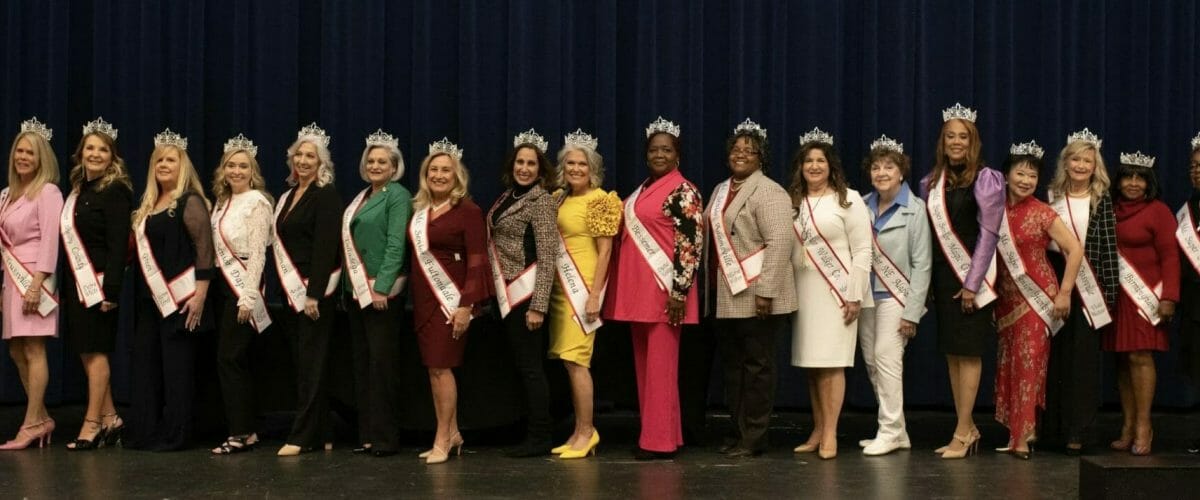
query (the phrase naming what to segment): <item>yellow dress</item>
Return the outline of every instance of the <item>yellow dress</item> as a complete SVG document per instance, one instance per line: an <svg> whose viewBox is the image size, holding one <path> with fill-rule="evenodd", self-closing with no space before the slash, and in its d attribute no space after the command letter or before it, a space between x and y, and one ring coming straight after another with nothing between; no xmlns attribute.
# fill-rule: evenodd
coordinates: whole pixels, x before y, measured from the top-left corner
<svg viewBox="0 0 1200 500"><path fill-rule="evenodd" d="M614 193L608 193L601 189L595 189L581 196L567 196L559 208L557 218L558 228L564 239L566 248L576 264L586 285L592 290L597 257L596 237L611 237L616 234L620 219L622 207L620 200ZM574 312L557 278L550 302L549 320L550 342L548 357L566 360L589 368L595 336L585 333L574 317Z"/></svg>

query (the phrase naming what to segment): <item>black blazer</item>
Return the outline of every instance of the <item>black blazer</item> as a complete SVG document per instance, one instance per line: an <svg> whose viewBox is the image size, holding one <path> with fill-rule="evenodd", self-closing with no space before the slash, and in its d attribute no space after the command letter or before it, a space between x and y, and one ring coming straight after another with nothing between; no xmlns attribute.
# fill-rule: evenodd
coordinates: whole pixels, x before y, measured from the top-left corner
<svg viewBox="0 0 1200 500"><path fill-rule="evenodd" d="M308 280L307 296L318 300L322 299L331 274L340 264L341 218L344 208L343 201L333 185L317 186L314 182L306 190L294 206L289 209L294 191L282 196L277 203L282 209L275 223L276 235L282 242L300 274Z"/></svg>
<svg viewBox="0 0 1200 500"><path fill-rule="evenodd" d="M102 288L106 298L113 303L120 300L124 272L129 258L131 222L130 217L134 204L133 193L129 187L120 183L112 183L103 190L96 191L99 179L83 182L76 203L74 216L76 230L95 271L105 273L105 280ZM63 283L74 287L75 280L67 265L62 273ZM67 262L64 256L59 262Z"/></svg>

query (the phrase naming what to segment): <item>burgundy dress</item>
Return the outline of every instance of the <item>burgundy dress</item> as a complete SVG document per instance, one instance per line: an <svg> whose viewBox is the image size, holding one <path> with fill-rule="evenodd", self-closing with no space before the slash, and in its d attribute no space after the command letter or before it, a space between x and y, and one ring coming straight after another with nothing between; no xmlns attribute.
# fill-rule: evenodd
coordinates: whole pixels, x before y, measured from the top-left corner
<svg viewBox="0 0 1200 500"><path fill-rule="evenodd" d="M488 285L490 279L486 249L486 230L482 210L469 199L463 199L441 215L428 222L429 249L461 292L460 306L473 306L491 296ZM414 245L409 244L414 268L410 275L415 330L423 364L432 368L452 368L461 365L466 342L465 334L457 340L452 337L452 329L425 275L419 268L420 264Z"/></svg>
<svg viewBox="0 0 1200 500"><path fill-rule="evenodd" d="M1161 282L1162 286L1161 300L1179 301L1180 266L1178 249L1174 234L1176 227L1174 215L1164 203L1157 200L1145 201L1120 200L1115 208L1118 251L1140 274L1150 287ZM1103 350L1112 352L1151 351L1168 351L1167 323L1162 322L1156 327L1140 315L1137 305L1122 288L1118 296L1114 320L1105 330L1102 341Z"/></svg>

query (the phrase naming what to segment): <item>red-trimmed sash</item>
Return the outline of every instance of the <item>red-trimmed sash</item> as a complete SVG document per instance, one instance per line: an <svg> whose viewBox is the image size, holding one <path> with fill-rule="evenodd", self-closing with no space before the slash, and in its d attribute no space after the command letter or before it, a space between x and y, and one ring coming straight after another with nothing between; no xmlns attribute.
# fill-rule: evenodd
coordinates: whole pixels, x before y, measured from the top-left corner
<svg viewBox="0 0 1200 500"><path fill-rule="evenodd" d="M1178 227L1176 233L1176 237L1184 254L1195 270L1200 273L1200 236L1197 232L1197 227L1187 203L1177 213Z"/></svg>
<svg viewBox="0 0 1200 500"><path fill-rule="evenodd" d="M901 308L906 307L907 299L911 292L911 282L895 263L893 259L887 254L879 243L877 237L873 233L872 238L874 249L872 263L872 267L876 277L884 286L892 297L900 304Z"/></svg>
<svg viewBox="0 0 1200 500"><path fill-rule="evenodd" d="M409 234L412 241L417 255L416 264L426 277L441 307L442 311L447 318L451 319L455 310L459 307L461 299L461 292L437 259L430 250L428 232L428 225L432 207L428 207L416 211L409 227Z"/></svg>
<svg viewBox="0 0 1200 500"><path fill-rule="evenodd" d="M0 228L0 255L8 277L22 296L27 292L33 281L33 274L26 266L13 256L10 240L7 234ZM42 290L38 306L38 312L43 318L54 312L58 305L55 295L55 284L54 275L46 276L42 284ZM5 188L0 193L0 209L6 209L9 196L9 189Z"/></svg>
<svg viewBox="0 0 1200 500"><path fill-rule="evenodd" d="M1013 239L1006 209L1002 217L998 239L997 252L1007 267L1023 299L1048 328L1050 335L1056 334L1064 324L1063 320L1054 317L1054 300L1029 276L1018 249Z"/></svg>
<svg viewBox="0 0 1200 500"><path fill-rule="evenodd" d="M252 289L246 290L246 276L248 269L233 251L229 241L224 232L223 223L233 201L231 196L223 205L219 205L214 211L211 217L211 223L213 235L215 252L219 269L226 282L238 299L250 293L255 299L255 304L251 312L250 322L257 332L262 333L271 324L264 298L260 290ZM255 193L249 196L259 196L259 200L254 200L249 203L267 203L266 199ZM251 248L251 252L265 250ZM245 221L234 221L239 224Z"/></svg>
<svg viewBox="0 0 1200 500"><path fill-rule="evenodd" d="M65 201L64 206L60 219L60 233L68 262L70 270L74 276L80 303L89 308L104 301L105 295L102 288L104 273L96 273L92 263L75 225L75 208L79 192L73 190Z"/></svg>
<svg viewBox="0 0 1200 500"><path fill-rule="evenodd" d="M1118 250L1119 277L1122 289L1127 293L1138 309L1139 315L1152 324L1157 326L1161 321L1158 311L1162 286L1161 281L1152 288L1148 285L1138 270L1128 262L1124 255Z"/></svg>
<svg viewBox="0 0 1200 500"><path fill-rule="evenodd" d="M371 292L374 288L375 279L368 277L365 266L353 238L350 225L365 198L372 188L369 187L358 194L343 213L341 230L343 251L346 272L351 286L353 296L362 309L372 305L372 297ZM391 298L398 296L406 281L406 277L398 276L395 281L387 296Z"/></svg>
<svg viewBox="0 0 1200 500"><path fill-rule="evenodd" d="M586 321L586 305L591 292L577 264L567 248L565 238L559 229L559 239L560 251L556 263L557 278L562 289L572 310L573 318L586 333L592 333L604 324L598 316L594 322ZM602 307L605 293L606 283L600 285L599 301ZM570 196L564 194L560 203Z"/></svg>
<svg viewBox="0 0 1200 500"><path fill-rule="evenodd" d="M303 312L307 294L308 279L301 276L283 243L278 230L279 218L286 203L290 203L289 195L294 191L289 190L283 194L280 202L276 208L274 217L276 226L275 237L272 243L275 265L285 296L293 310L298 313ZM340 282L342 270L339 268L334 270L331 274L323 297L331 297L336 290ZM323 244L318 241L313 244Z"/></svg>
<svg viewBox="0 0 1200 500"><path fill-rule="evenodd" d="M793 223L793 229L808 256L829 286L840 306L844 305L848 301L849 283L848 269L840 259L820 231L814 219L814 213L812 205L806 196L804 208L802 207Z"/></svg>
<svg viewBox="0 0 1200 500"><path fill-rule="evenodd" d="M195 292L195 266L190 266L168 282L154 256L145 234L145 228L146 218L143 218L134 229L135 241L139 264L151 293L152 298L160 312L161 316L165 318L178 310L178 306L192 297Z"/></svg>
<svg viewBox="0 0 1200 500"><path fill-rule="evenodd" d="M927 206L936 238L946 257L960 282L964 284L971 265L971 255L952 227L945 203L945 174L942 174L937 180L930 192ZM994 284L996 273L996 263L994 256L990 261L983 281L976 294L975 303L977 307L983 307L996 299Z"/></svg>
<svg viewBox="0 0 1200 500"><path fill-rule="evenodd" d="M761 272L765 250L765 246L752 253L744 259L739 258L732 243L729 232L724 224L724 213L728 200L728 194L732 183L728 180L721 183L715 188L709 213L709 217L715 246L717 250L717 256L724 278L730 289L732 295L736 295L747 289L759 276Z"/></svg>
<svg viewBox="0 0 1200 500"><path fill-rule="evenodd" d="M1113 321L1095 272L1088 260L1084 257L1076 281L1076 289L1081 299L1085 316L1092 328L1098 330ZM1085 245L1086 233L1080 230L1075 224L1070 203L1065 195L1061 198L1054 200L1050 205L1071 228L1078 241Z"/></svg>
<svg viewBox="0 0 1200 500"><path fill-rule="evenodd" d="M674 267L671 259L637 217L635 207L639 196L645 186L641 186L626 199L624 208L625 214L625 226L640 254L654 273L657 282L661 290L671 290L674 280Z"/></svg>
<svg viewBox="0 0 1200 500"><path fill-rule="evenodd" d="M502 318L507 316L512 309L529 300L534 292L536 283L537 262L532 263L520 272L510 283L504 279L498 252L495 247L494 240L491 238L493 215L505 197L501 197L491 208L487 215L487 222L489 230L488 252L491 274L498 304ZM511 196L510 192L504 196Z"/></svg>

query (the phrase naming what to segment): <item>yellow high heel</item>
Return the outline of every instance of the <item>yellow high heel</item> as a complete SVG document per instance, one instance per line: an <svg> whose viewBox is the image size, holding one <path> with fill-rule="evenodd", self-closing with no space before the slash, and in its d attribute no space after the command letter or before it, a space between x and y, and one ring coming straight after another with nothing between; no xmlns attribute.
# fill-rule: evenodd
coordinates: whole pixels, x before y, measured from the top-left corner
<svg viewBox="0 0 1200 500"><path fill-rule="evenodd" d="M571 449L571 445L569 441L568 442L554 448L550 451L551 454L558 455L563 453Z"/></svg>
<svg viewBox="0 0 1200 500"><path fill-rule="evenodd" d="M568 447L569 448L558 456L562 459L572 459L585 458L596 453L596 449L600 441L598 432L594 428L586 448L578 450Z"/></svg>

